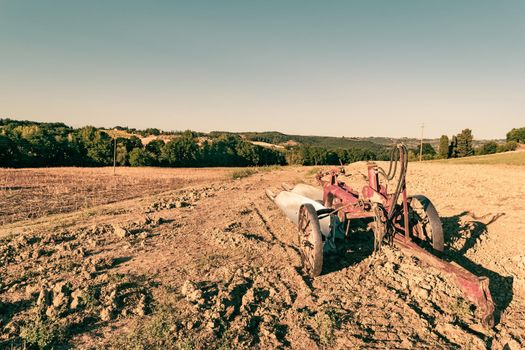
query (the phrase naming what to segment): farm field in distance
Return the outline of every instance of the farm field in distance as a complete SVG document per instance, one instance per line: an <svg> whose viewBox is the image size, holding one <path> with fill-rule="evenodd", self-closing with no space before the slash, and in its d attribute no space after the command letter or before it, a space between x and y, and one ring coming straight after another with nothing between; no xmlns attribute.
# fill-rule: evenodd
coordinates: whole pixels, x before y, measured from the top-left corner
<svg viewBox="0 0 525 350"><path fill-rule="evenodd" d="M446 162L454 164L484 164L491 165L500 164L525 166L525 149L523 149L518 151L493 154L479 156L475 156L460 158L453 158L445 160L437 160L434 162Z"/></svg>
<svg viewBox="0 0 525 350"><path fill-rule="evenodd" d="M114 177L112 168L72 168L0 169L0 348L22 348L29 343L65 348L96 349L100 348L127 349L215 349L291 348L296 349L351 348L444 349L456 348L485 349L518 349L525 346L525 218L524 151L457 160L410 163L407 178L409 195L423 193L433 201L441 217L446 237L446 258L490 280L490 290L496 305L496 328L484 330L457 288L436 270L425 267L418 261L404 256L397 248L388 246L372 257L373 234L365 227L359 228L335 255L326 258L325 273L312 280L303 273L297 246L297 229L265 195L267 187L277 192L282 182L314 184L315 171L329 167L213 168L191 169L157 168L118 168ZM366 163L358 162L345 167L352 175L347 181L360 190ZM470 160L487 164L462 164Z"/></svg>
<svg viewBox="0 0 525 350"><path fill-rule="evenodd" d="M0 225L31 218L37 218L52 214L62 213L91 208L98 205L117 202L127 199L157 193L184 186L222 179L232 169L223 169L219 168L194 170L190 169L180 169L175 172L171 169L165 168L144 168L118 167L114 177L113 167L101 168L63 168L54 168L0 169Z"/></svg>

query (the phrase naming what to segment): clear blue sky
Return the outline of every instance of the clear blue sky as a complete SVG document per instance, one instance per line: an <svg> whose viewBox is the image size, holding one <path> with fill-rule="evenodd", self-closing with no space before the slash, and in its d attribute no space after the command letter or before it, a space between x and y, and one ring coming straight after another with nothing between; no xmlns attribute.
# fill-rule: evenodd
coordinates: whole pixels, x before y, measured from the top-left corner
<svg viewBox="0 0 525 350"><path fill-rule="evenodd" d="M429 137L456 133L469 126L477 138L502 138L510 128L525 126L525 1L517 0L309 1L256 1L0 0L0 117L46 121L63 121L74 126L90 125L103 126L124 125L141 128L248 131L276 130L289 133L343 136L417 136L422 122Z"/></svg>

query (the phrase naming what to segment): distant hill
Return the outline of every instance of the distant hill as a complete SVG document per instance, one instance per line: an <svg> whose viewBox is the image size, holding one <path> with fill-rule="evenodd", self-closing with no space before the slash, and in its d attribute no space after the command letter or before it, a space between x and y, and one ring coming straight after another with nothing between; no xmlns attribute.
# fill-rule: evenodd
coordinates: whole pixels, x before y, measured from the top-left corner
<svg viewBox="0 0 525 350"><path fill-rule="evenodd" d="M341 148L353 148L368 149L374 151L379 151L384 148L382 144L365 139L341 137L319 136L290 135L275 131L270 131L266 132L246 132L234 133L250 141L258 142L262 142L275 145L285 146L292 146L300 144L304 145L334 149ZM209 134L224 133L216 131Z"/></svg>
<svg viewBox="0 0 525 350"><path fill-rule="evenodd" d="M413 149L418 148L421 141L420 139L403 137L402 138L382 137L342 137L320 136L290 135L275 131L269 131L265 132L245 132L235 133L251 141L255 141L284 146L288 144L301 144L320 147L331 148L358 148L378 151L386 147L389 148L398 143L404 143L408 148ZM439 138L431 139L425 138L422 142L431 144L437 151L439 144ZM475 147L489 141L475 139L474 142ZM505 143L504 139L492 140L501 143ZM210 134L218 133L222 134L227 132L214 131Z"/></svg>
<svg viewBox="0 0 525 350"><path fill-rule="evenodd" d="M210 137L216 137L220 135L236 135L254 143L263 146L283 148L304 145L333 149L344 148L342 149L354 148L365 149L377 152L401 142L405 144L411 149L419 148L420 139L403 137L402 138L382 137L341 137L285 134L277 131L253 132L241 132L213 131L209 133L194 132L195 135L205 138ZM182 131L166 131L153 128L142 130L131 128L118 126L114 128L96 128L104 131L113 137L117 137L128 138L132 136L138 136L145 145L155 139L161 139L165 141L176 138L182 134ZM60 122L55 123L51 123L5 119L0 119L0 128L12 123L23 126L36 125L41 125L52 128L72 128ZM499 144L503 144L507 141L504 139L488 140L480 139L473 139L474 148L489 141L494 141ZM427 138L422 141L430 144L437 150L439 143L439 139L429 139Z"/></svg>

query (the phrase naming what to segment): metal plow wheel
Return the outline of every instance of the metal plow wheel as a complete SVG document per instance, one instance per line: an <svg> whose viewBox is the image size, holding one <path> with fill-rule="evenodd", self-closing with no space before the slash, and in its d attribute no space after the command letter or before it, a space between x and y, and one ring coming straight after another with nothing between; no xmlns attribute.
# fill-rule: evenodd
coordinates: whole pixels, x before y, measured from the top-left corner
<svg viewBox="0 0 525 350"><path fill-rule="evenodd" d="M316 210L311 204L304 204L300 207L299 214L299 220L298 224L299 232L298 237L301 254L302 264L306 271L311 277L315 277L321 274L323 263L323 242L322 235Z"/></svg>
<svg viewBox="0 0 525 350"><path fill-rule="evenodd" d="M409 217L412 237L421 242L427 242L435 251L444 252L444 235L441 221L436 209L430 200L426 196L420 195L416 195L409 198Z"/></svg>

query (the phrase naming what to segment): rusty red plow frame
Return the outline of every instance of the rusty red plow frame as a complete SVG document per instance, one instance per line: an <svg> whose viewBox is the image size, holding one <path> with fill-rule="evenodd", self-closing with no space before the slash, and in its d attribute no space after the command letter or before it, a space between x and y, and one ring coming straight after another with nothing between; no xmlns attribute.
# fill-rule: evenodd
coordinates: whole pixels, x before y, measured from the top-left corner
<svg viewBox="0 0 525 350"><path fill-rule="evenodd" d="M483 325L490 328L494 326L494 304L489 289L489 281L487 277L479 277L453 262L447 261L437 256L444 250L444 235L441 221L435 208L429 199L422 195L407 196L406 177L408 162L408 154L406 146L400 144L392 149L391 160L387 171L372 162L368 163L368 184L363 187L360 194L341 180L347 175L343 167L320 173L315 176L322 188L301 184L292 187L284 185L285 190L276 195L268 189L267 196L277 204L290 220L298 226L299 245L303 266L311 277L316 277L322 273L324 255L335 251L337 238L349 237L352 221L369 218L374 234L374 250L378 251L383 244L393 244L407 255L416 257L423 263L439 270L443 273L463 291L466 299L476 306L476 311ZM395 189L392 193L387 191L387 182L393 182Z"/></svg>

